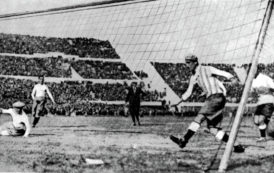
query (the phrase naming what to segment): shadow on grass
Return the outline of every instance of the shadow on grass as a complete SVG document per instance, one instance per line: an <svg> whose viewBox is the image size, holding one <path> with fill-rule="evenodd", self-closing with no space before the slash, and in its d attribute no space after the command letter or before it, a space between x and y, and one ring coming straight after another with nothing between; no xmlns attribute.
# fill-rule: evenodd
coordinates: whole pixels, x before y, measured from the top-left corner
<svg viewBox="0 0 274 173"><path fill-rule="evenodd" d="M259 171L263 166L266 171L269 167L269 171L272 170L272 169L274 165L274 155L270 155L268 156L260 157L252 159L244 160L236 160L231 163L227 170L230 171L239 168L246 167L250 166L251 168L254 167L254 170L258 170ZM268 168L264 167L267 165L268 165Z"/></svg>
<svg viewBox="0 0 274 173"><path fill-rule="evenodd" d="M94 132L109 133L123 133L138 134L152 134L149 132L140 131L130 130L106 130L90 129L77 129L72 131L77 132L82 132L80 131L85 132L85 131L88 132Z"/></svg>
<svg viewBox="0 0 274 173"><path fill-rule="evenodd" d="M53 136L57 134L31 134L28 136L33 137L46 136Z"/></svg>
<svg viewBox="0 0 274 173"><path fill-rule="evenodd" d="M71 125L66 125L64 126L46 126L48 127L52 127L65 128L74 128L77 127L75 128L87 127L87 125L77 125L79 126Z"/></svg>
<svg viewBox="0 0 274 173"><path fill-rule="evenodd" d="M252 147L265 149L266 147L265 146L255 145L244 144L243 147L245 148Z"/></svg>
<svg viewBox="0 0 274 173"><path fill-rule="evenodd" d="M144 127L153 126L164 126L167 124L161 123L142 123L141 126L146 126Z"/></svg>
<svg viewBox="0 0 274 173"><path fill-rule="evenodd" d="M178 152L183 153L193 153L197 154L197 152L193 150L189 149L182 149L178 147L179 148Z"/></svg>
<svg viewBox="0 0 274 173"><path fill-rule="evenodd" d="M231 171L233 170L241 167L241 168L249 166L255 167L260 166L262 165L262 161L258 159L254 160L256 159L250 159L246 160L242 160L232 161L229 166L228 165L227 171Z"/></svg>
<svg viewBox="0 0 274 173"><path fill-rule="evenodd" d="M250 135L238 135L239 138L248 138L256 140L257 137L258 139L258 136Z"/></svg>

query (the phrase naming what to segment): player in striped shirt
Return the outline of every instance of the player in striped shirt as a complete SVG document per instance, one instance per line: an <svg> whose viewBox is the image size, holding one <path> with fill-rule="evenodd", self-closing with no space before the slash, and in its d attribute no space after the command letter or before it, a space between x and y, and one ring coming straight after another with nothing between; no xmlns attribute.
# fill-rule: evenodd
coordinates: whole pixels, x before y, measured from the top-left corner
<svg viewBox="0 0 274 173"><path fill-rule="evenodd" d="M189 126L187 131L183 138L178 138L170 134L170 139L174 142L179 145L180 148L184 148L190 139L200 127L202 122L206 120L208 124L209 132L214 135L218 141L222 141L227 142L229 138L228 134L226 133L217 126L221 121L223 117L222 112L225 106L226 102L226 90L224 86L215 76L222 76L230 80L234 83L238 80L231 74L227 72L218 69L211 66L206 66L198 64L198 58L194 55L187 55L185 59L186 64L192 73L187 90L182 96L181 101L173 106L178 106L182 102L187 100L191 95L195 84L202 88L203 92L206 96L205 102L203 106L198 113L194 120ZM234 147L234 152L243 152L244 148L240 145Z"/></svg>

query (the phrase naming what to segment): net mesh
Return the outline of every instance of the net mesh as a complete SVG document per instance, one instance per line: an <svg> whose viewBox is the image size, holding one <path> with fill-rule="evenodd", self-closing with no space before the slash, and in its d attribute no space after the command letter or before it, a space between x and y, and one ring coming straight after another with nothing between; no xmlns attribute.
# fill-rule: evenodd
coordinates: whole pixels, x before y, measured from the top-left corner
<svg viewBox="0 0 274 173"><path fill-rule="evenodd" d="M249 64L254 53L259 33L266 10L268 1L254 0L228 1L204 0L197 1L189 0L184 1L176 0L150 0L114 1L96 1L96 4L83 5L76 7L51 10L35 13L29 13L25 15L17 15L9 17L5 16L0 16L0 32L4 33L21 34L26 35L65 38L74 38L78 37L87 38L95 38L101 40L108 40L115 49L121 60L133 71L143 71L149 75L145 82L151 84L152 88L162 91L167 88L169 100L176 102L183 91L176 90L181 86L177 84L188 80L188 78L178 73L185 73L184 62L184 56L190 53L197 55L201 63L208 64L214 64L221 69L233 72L233 67L245 64ZM273 32L269 30L261 55L261 62L271 62L273 58L271 49L273 42ZM163 68L167 67L168 74L160 73L161 69L156 67L164 63ZM174 67L172 63L181 63L181 66ZM269 28L273 27L273 22L270 22ZM223 64L235 64L230 67ZM237 102L240 100L235 98L233 102ZM245 76L238 76L244 80ZM171 62L171 66L166 64ZM172 72L174 76L169 76ZM241 71L237 74L242 74ZM172 78L170 82L167 81ZM239 95L242 93L235 93Z"/></svg>
<svg viewBox="0 0 274 173"><path fill-rule="evenodd" d="M99 6L90 6L79 8L26 15L7 18L1 18L0 32L26 34L53 37L78 37L97 38L103 40L109 40L116 49L121 58L126 61L136 61L135 65L137 69L141 69L146 61L183 62L184 55L191 53L195 53L204 63L249 63L258 37L266 7L268 1L254 0L228 1L205 0L197 1L189 0L185 1L173 0L141 1L135 0L101 5Z"/></svg>

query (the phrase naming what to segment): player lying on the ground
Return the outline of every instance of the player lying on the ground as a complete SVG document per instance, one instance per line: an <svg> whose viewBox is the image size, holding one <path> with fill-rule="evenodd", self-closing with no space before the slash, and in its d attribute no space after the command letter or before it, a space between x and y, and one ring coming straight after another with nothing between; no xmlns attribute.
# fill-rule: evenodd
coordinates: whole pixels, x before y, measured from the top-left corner
<svg viewBox="0 0 274 173"><path fill-rule="evenodd" d="M18 101L13 104L13 108L5 109L1 109L0 107L0 114L4 113L6 114L10 114L12 117L12 121L4 123L4 124L0 126L0 135L5 136L21 136L28 137L31 129L30 124L28 118L26 114L23 110L23 107L26 105L22 102Z"/></svg>
<svg viewBox="0 0 274 173"><path fill-rule="evenodd" d="M229 138L228 134L226 133L218 127L223 117L222 111L225 106L226 100L226 90L224 86L215 76L222 76L230 80L235 83L237 79L236 79L229 73L218 69L211 66L207 66L199 65L198 58L194 55L187 55L185 59L186 64L192 73L190 80L189 85L186 91L182 96L181 101L173 106L178 106L182 102L188 99L192 93L195 84L198 84L202 89L204 94L206 94L206 98L205 102L203 106L194 120L189 126L187 131L183 138L178 138L170 134L170 139L174 142L179 145L180 148L184 148L191 138L200 127L202 122L207 121L209 132L214 135L218 141L222 141L227 142ZM244 152L244 148L240 145L236 145L233 150L236 152Z"/></svg>
<svg viewBox="0 0 274 173"><path fill-rule="evenodd" d="M254 91L258 93L259 97L258 99L257 106L254 117L254 124L259 127L258 128L260 132L260 138L257 139L258 142L265 141L266 141L266 130L268 126L271 117L274 111L274 97L272 93L274 90L274 83L272 79L268 76L257 71L254 77L254 79L252 85L252 91Z"/></svg>

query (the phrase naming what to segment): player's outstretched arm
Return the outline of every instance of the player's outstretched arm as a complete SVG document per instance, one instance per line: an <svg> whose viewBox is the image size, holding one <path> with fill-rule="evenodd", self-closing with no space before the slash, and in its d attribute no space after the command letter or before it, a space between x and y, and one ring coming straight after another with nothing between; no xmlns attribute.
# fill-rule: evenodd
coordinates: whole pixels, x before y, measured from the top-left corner
<svg viewBox="0 0 274 173"><path fill-rule="evenodd" d="M6 109L0 108L0 115L3 114L10 114L10 109Z"/></svg>
<svg viewBox="0 0 274 173"><path fill-rule="evenodd" d="M56 103L49 89L48 90L48 86L46 90L48 95L53 103L53 104L57 104Z"/></svg>
<svg viewBox="0 0 274 173"><path fill-rule="evenodd" d="M34 85L34 87L31 94L32 99L35 100L36 91L36 87Z"/></svg>
<svg viewBox="0 0 274 173"><path fill-rule="evenodd" d="M195 83L195 76L192 76L190 79L190 81L187 89L183 95L182 95L181 99L178 103L171 105L171 107L176 106L177 106L184 101L185 101L189 98L192 93Z"/></svg>

